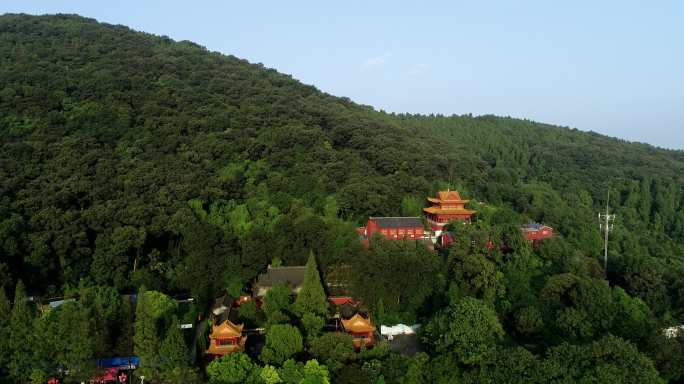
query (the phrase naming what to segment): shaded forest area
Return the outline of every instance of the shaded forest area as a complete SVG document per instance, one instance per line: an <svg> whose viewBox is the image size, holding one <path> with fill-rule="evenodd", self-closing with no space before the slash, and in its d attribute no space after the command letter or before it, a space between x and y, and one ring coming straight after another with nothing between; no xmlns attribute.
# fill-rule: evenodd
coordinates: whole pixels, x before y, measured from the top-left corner
<svg viewBox="0 0 684 384"><path fill-rule="evenodd" d="M11 301L0 296L0 362L15 381L27 381L32 370L49 369L36 362L53 361L67 366L126 349L131 342L125 321L133 310L112 297L144 288L173 295L190 294L205 306L221 288L238 296L274 258L286 265L303 265L313 251L324 279L333 266L347 265L357 272L350 280L352 293L366 301L381 322L423 322L424 352L410 358L386 351L361 358L340 357L326 362L334 382L463 382L578 381L595 378L600 382L682 382L684 378L684 340L664 338L662 328L684 323L684 154L565 128L495 116L421 116L383 113L321 92L264 66L213 52L190 42L179 42L75 16L4 15L0 21L0 295L19 298ZM369 216L419 215L426 196L450 186L472 199L480 215L472 226L456 229L459 241L436 255L411 243L379 243L363 250L353 229ZM602 244L596 213L605 208L607 189L611 188L610 210L618 214L609 254L608 285L603 281ZM25 294L43 297L78 295L78 304L42 317L24 303ZM534 250L520 238L519 224L532 220L553 226L560 235ZM87 333L70 341L93 337L99 342L71 352L63 339L46 335L70 334L67 325ZM36 355L39 343L53 343L52 353ZM509 246L506 252L485 247L488 240Z"/></svg>

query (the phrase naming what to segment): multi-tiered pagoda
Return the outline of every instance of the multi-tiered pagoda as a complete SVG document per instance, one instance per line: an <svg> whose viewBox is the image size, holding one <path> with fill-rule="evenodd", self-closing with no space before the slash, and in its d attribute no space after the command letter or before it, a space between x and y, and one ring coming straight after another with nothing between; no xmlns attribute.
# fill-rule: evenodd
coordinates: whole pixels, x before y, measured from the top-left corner
<svg viewBox="0 0 684 384"><path fill-rule="evenodd" d="M446 190L448 191L439 191L436 198L428 197L427 199L431 206L424 209L426 219L433 233L433 238L439 237L442 233L444 228L449 222L456 221L460 221L469 222L476 211L464 208L469 201L461 198L460 194L456 191Z"/></svg>

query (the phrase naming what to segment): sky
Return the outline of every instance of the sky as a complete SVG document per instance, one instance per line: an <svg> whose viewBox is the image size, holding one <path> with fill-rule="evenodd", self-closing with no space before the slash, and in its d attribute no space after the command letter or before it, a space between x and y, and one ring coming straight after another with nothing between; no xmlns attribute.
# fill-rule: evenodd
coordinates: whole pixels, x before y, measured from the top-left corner
<svg viewBox="0 0 684 384"><path fill-rule="evenodd" d="M596 132L673 149L684 149L684 1L632 0L572 1L391 1L387 0L305 1L231 1L119 0L113 1L1 0L0 13L40 14L75 13L102 21L181 40L190 40L212 50L264 64L334 95L390 112L457 114L491 114L516 117Z"/></svg>

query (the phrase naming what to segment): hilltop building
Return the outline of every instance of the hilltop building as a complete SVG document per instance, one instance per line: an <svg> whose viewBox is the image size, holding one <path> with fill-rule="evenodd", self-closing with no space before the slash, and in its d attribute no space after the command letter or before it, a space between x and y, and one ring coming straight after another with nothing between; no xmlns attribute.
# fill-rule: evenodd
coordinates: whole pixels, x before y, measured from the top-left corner
<svg viewBox="0 0 684 384"><path fill-rule="evenodd" d="M465 207L471 201L460 197L459 191L449 190L439 191L435 197L428 197L427 200L430 206L423 209L425 222L430 229L426 229L422 217L370 217L365 227L356 228L361 240L367 247L371 238L376 233L380 233L388 240L401 240L405 239L428 242L431 248L434 243L447 248L454 240L453 234L444 231L445 226L452 222L458 222L469 223L477 212ZM532 242L534 246L538 246L541 241L554 236L554 228L536 223L525 224L521 229L526 240ZM491 241L488 246L491 250L495 246Z"/></svg>
<svg viewBox="0 0 684 384"><path fill-rule="evenodd" d="M426 219L432 230L432 238L437 239L442 233L444 228L449 222L458 221L469 222L476 211L464 208L469 201L461 198L460 194L456 191L447 190L438 192L437 197L428 197L427 199L431 206L423 209Z"/></svg>
<svg viewBox="0 0 684 384"><path fill-rule="evenodd" d="M422 217L369 217L366 226L357 228L357 232L366 246L374 233L380 233L388 240L405 240L428 241L430 247L435 243L442 233L445 225L452 221L458 221L469 222L476 211L464 208L469 201L462 199L457 191L446 190L438 192L437 197L427 197L430 207L424 208L425 219L430 230L427 230Z"/></svg>

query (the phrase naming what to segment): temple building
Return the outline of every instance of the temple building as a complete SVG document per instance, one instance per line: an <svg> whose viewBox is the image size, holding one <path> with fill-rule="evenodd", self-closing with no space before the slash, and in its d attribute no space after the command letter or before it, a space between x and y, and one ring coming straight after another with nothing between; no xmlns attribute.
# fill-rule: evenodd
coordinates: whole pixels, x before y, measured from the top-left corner
<svg viewBox="0 0 684 384"><path fill-rule="evenodd" d="M237 325L229 320L227 320L217 325L213 325L211 333L209 337L209 347L206 354L221 356L232 353L245 351L244 349L247 337L242 335L243 324Z"/></svg>
<svg viewBox="0 0 684 384"><path fill-rule="evenodd" d="M357 228L357 232L362 242L367 246L374 233L382 234L388 240L401 240L406 239L426 242L429 248L435 244L443 231L444 226L453 221L469 222L476 211L464 208L470 200L463 200L457 191L439 191L436 198L428 197L427 199L431 206L423 209L427 223L431 229L426 230L422 217L369 217L366 226Z"/></svg>
<svg viewBox="0 0 684 384"><path fill-rule="evenodd" d="M458 221L469 222L476 211L464 208L469 201L461 198L460 194L456 191L447 190L438 192L437 197L428 197L427 199L431 206L423 209L426 219L432 230L432 238L437 239L442 233L445 226L452 221Z"/></svg>
<svg viewBox="0 0 684 384"><path fill-rule="evenodd" d="M541 241L550 238L554 236L554 229L551 227L546 225L535 223L530 223L525 225L521 228L524 238L529 241L533 243L533 246L538 246Z"/></svg>
<svg viewBox="0 0 684 384"><path fill-rule="evenodd" d="M258 277L253 289L254 296L260 298L264 297L270 288L278 284L284 284L290 286L294 295L298 294L301 289L303 283L306 270L306 266L296 266L274 267L268 265L266 273L260 274Z"/></svg>
<svg viewBox="0 0 684 384"><path fill-rule="evenodd" d="M425 236L424 226L420 217L369 217L366 227L360 227L357 231L362 238L368 240L376 233L382 234L385 238L393 240L409 239L412 240L422 240Z"/></svg>
<svg viewBox="0 0 684 384"><path fill-rule="evenodd" d="M215 299L210 315L211 332L209 338L209 346L206 353L215 356L221 356L236 352L243 352L247 337L242 335L243 324L235 324L237 321L237 312L233 310L234 304L233 298L226 294Z"/></svg>
<svg viewBox="0 0 684 384"><path fill-rule="evenodd" d="M357 313L347 320L343 319L341 320L342 326L345 332L352 336L354 348L358 350L363 346L368 347L373 346L375 342L374 334L376 329L372 324L370 320L365 318L358 313Z"/></svg>

